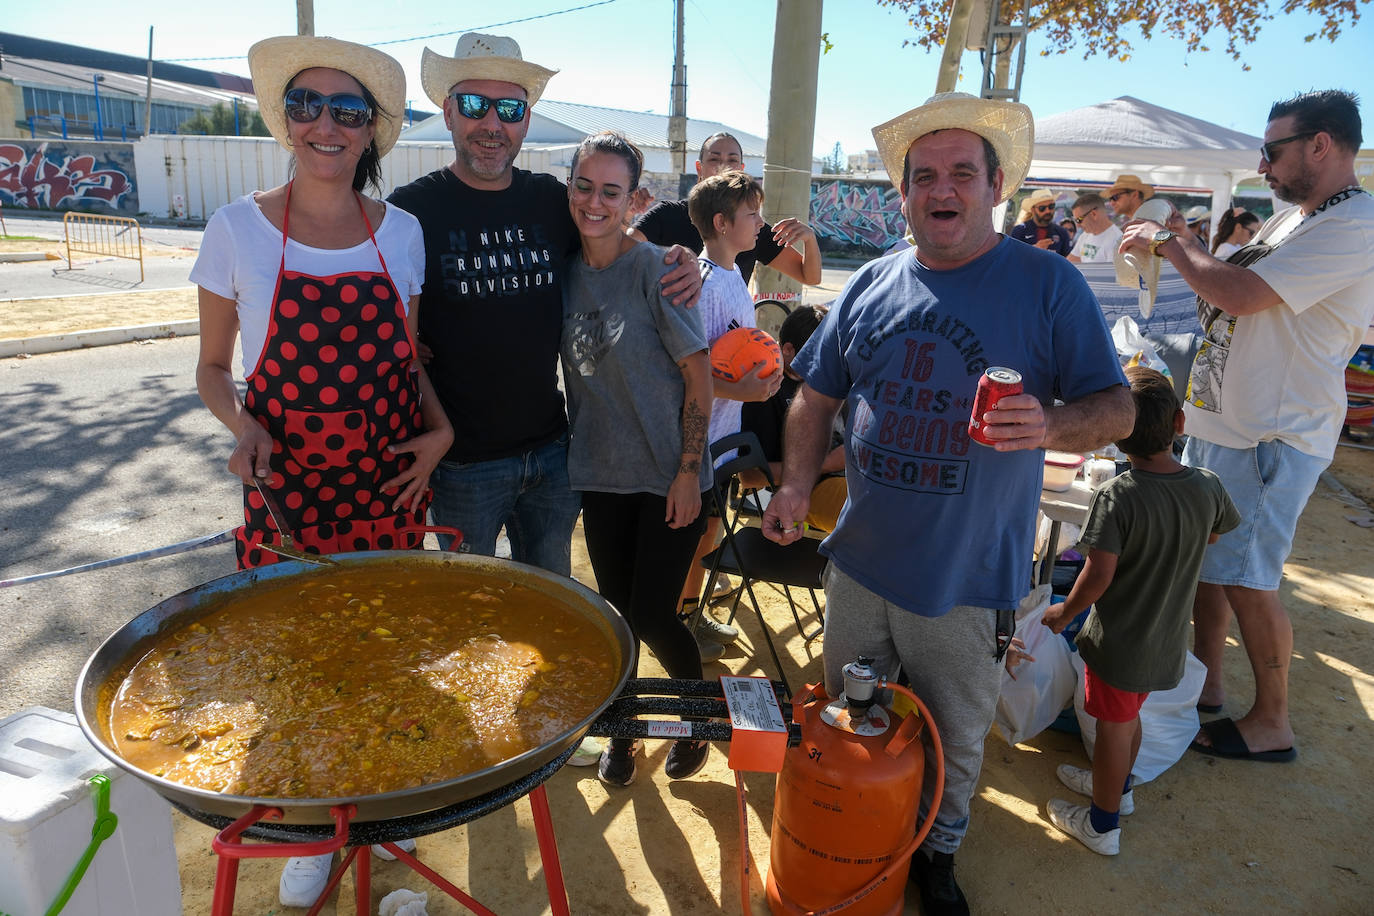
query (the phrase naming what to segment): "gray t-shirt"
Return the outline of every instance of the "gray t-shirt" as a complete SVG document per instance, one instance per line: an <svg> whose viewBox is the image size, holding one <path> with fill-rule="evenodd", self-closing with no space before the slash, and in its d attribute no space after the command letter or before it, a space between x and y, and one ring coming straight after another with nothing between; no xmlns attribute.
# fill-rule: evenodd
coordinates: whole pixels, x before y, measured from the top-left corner
<svg viewBox="0 0 1374 916"><path fill-rule="evenodd" d="M1237 511L1216 474L1191 466L1175 474L1156 474L1135 468L1103 485L1092 497L1079 545L1116 554L1119 561L1112 581L1091 612L1075 642L1084 661L1104 682L1120 690L1140 693L1174 688L1183 676L1194 595L1204 550L1210 533L1223 534L1240 524Z"/></svg>
<svg viewBox="0 0 1374 916"><path fill-rule="evenodd" d="M685 386L678 360L707 348L701 317L694 309L675 306L660 293L659 280L668 269L663 262L665 248L641 242L603 269L594 269L575 256L564 281L564 311L561 352L571 427L568 466L572 489L619 493L651 492L665 497L682 461L682 414ZM711 462L702 460L701 491L711 486Z"/></svg>

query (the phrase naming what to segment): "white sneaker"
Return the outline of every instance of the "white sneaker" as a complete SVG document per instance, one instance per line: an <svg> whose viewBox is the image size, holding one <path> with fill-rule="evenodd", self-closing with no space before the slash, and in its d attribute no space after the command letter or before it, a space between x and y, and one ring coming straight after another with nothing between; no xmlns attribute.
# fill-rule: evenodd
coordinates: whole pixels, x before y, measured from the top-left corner
<svg viewBox="0 0 1374 916"><path fill-rule="evenodd" d="M568 765L577 766L590 766L598 763L603 749L603 744L598 739L591 737L585 737L567 761Z"/></svg>
<svg viewBox="0 0 1374 916"><path fill-rule="evenodd" d="M307 908L314 905L322 893L329 880L333 857L331 853L315 856L289 858L281 874L279 884L279 900L282 906Z"/></svg>
<svg viewBox="0 0 1374 916"><path fill-rule="evenodd" d="M398 857L388 850L381 844L376 844L371 846L371 851L374 856L383 861L396 861ZM395 845L405 852L413 854L416 849L416 841L412 838L396 841Z"/></svg>
<svg viewBox="0 0 1374 916"><path fill-rule="evenodd" d="M1119 854L1121 828L1117 827L1104 833L1098 833L1092 827L1089 806L1077 805L1058 799L1051 799L1047 805L1049 819L1059 830L1077 839L1091 850L1103 855L1112 856Z"/></svg>
<svg viewBox="0 0 1374 916"><path fill-rule="evenodd" d="M1066 764L1062 764L1057 767L1056 773L1060 781L1067 787L1077 793L1091 798L1093 794L1093 775L1091 770ZM1121 796L1118 814L1122 816L1130 815L1134 812L1133 789Z"/></svg>

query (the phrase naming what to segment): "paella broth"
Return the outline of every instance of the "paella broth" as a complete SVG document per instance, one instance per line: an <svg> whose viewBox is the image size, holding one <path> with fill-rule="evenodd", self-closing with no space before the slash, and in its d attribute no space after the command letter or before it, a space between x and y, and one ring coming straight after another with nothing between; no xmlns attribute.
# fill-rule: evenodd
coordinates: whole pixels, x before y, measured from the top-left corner
<svg viewBox="0 0 1374 916"><path fill-rule="evenodd" d="M294 798L348 797L383 793L458 778L556 739L602 704L616 685L618 649L595 623L534 588L451 567L370 564L276 585L268 581L161 639L135 663L111 698L109 732L117 752L140 769L188 786L235 795Z"/></svg>

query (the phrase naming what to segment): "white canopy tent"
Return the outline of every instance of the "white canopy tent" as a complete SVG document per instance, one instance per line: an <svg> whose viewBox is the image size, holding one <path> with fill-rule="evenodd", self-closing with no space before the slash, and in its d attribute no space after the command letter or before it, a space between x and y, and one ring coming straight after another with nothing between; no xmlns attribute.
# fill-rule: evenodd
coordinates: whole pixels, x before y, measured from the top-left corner
<svg viewBox="0 0 1374 916"><path fill-rule="evenodd" d="M1213 231L1221 214L1230 204L1236 183L1256 176L1261 138L1232 130L1128 96L1123 97L1035 120L1035 145L1027 183L1052 183L1057 179L1109 182L1122 173L1135 174L1147 183L1170 188L1205 190L1211 193L1211 215Z"/></svg>

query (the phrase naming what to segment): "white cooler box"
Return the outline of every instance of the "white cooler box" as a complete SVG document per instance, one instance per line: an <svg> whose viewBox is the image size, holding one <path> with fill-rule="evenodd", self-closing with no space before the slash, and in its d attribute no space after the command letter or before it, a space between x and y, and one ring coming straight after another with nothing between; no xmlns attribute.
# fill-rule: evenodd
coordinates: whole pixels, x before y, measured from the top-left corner
<svg viewBox="0 0 1374 916"><path fill-rule="evenodd" d="M0 722L0 913L9 916L43 916L55 900L90 843L96 815L95 791L88 779L99 772L110 778L110 809L119 819L113 835L104 841L64 909L63 916L165 916L182 913L179 876L168 803L134 777L123 772L94 749L82 733L73 714L33 706Z"/></svg>

